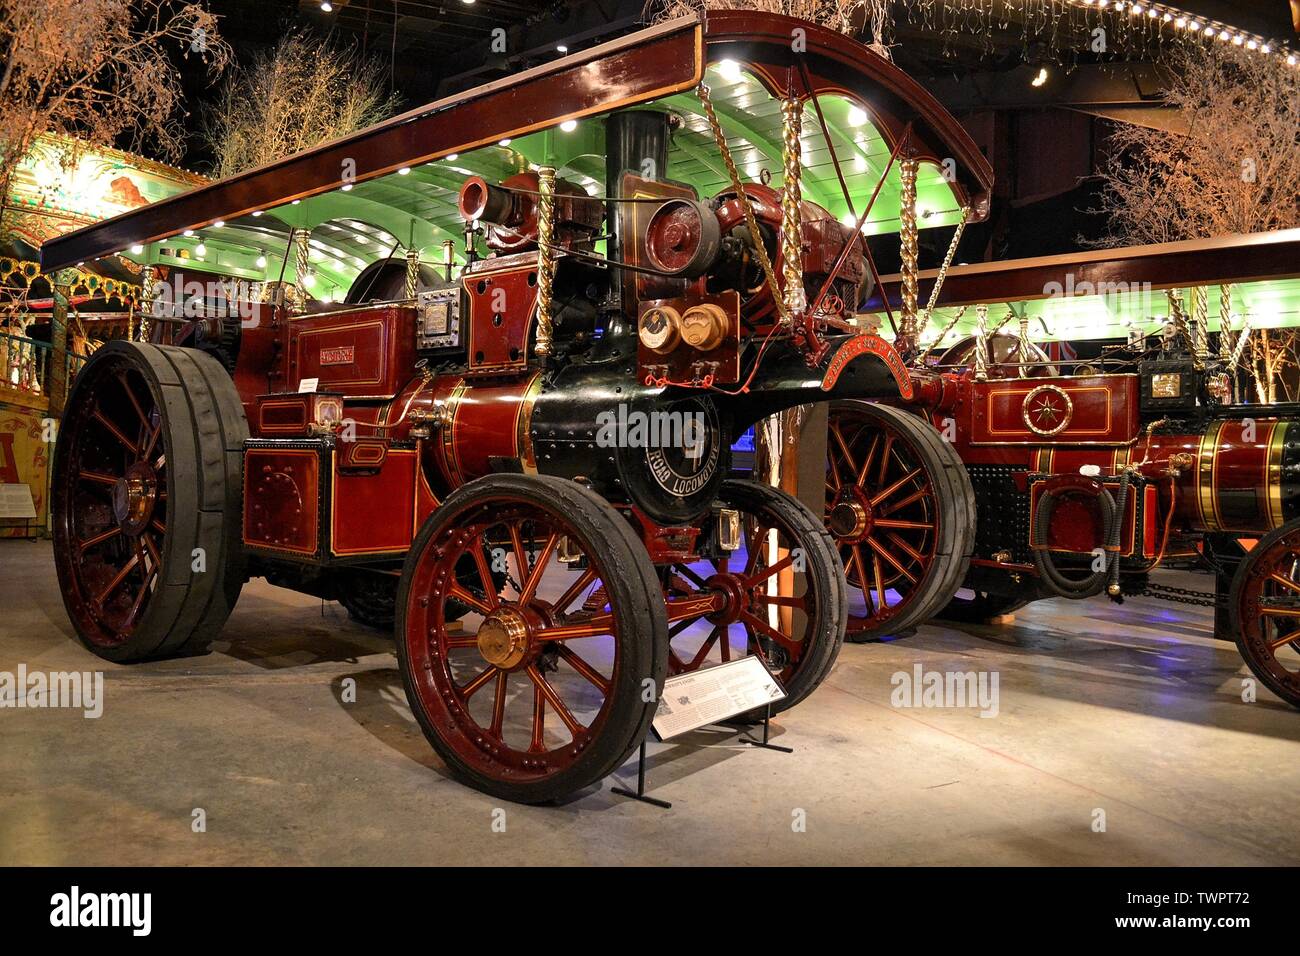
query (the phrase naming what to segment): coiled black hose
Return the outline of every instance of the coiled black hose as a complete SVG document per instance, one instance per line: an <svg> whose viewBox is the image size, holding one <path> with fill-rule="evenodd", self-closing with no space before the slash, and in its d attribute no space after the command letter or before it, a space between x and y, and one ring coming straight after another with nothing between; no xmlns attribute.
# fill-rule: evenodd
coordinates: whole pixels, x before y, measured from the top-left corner
<svg viewBox="0 0 1300 956"><path fill-rule="evenodd" d="M1130 486L1130 475L1126 472L1122 475L1116 497L1102 485L1098 496L1103 518L1103 541L1105 564L1102 570L1092 572L1082 579L1065 576L1058 568L1047 546L1047 539L1051 518L1059 496L1072 489L1046 490L1041 497L1036 511L1031 542L1033 560L1042 581L1054 594L1071 599L1083 599L1095 595L1108 588L1112 594L1118 590L1119 560L1118 548Z"/></svg>

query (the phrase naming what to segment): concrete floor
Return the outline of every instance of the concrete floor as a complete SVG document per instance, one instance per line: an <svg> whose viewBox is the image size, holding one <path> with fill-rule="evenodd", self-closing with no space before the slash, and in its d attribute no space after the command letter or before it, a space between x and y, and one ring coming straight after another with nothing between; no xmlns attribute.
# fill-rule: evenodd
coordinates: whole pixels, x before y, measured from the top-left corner
<svg viewBox="0 0 1300 956"><path fill-rule="evenodd" d="M958 629L934 626L889 644L846 646L832 675L809 701L778 719L774 729L793 756L747 748L720 734L652 747L650 789L675 805L668 812L613 796L608 783L557 808L506 806L450 780L411 718L388 641L349 622L341 608L252 581L212 656L133 667L107 665L79 647L63 612L47 543L1 541L0 546L0 671L104 670L105 715L89 721L76 711L0 709L0 863L5 864L1085 864L1294 864L1300 862L1300 829L1295 811L1300 715L1262 690L1255 704L1239 699L1244 668L1233 647L1209 639L1209 610L1138 599L1116 609L1103 600L1040 603L1020 612L1011 626ZM930 669L997 672L1001 712L991 720L970 709L901 709L890 706L892 674ZM339 689L347 676L357 680L358 702L341 704ZM193 809L206 811L206 833L191 832ZM1205 579L1173 574L1168 582L1205 587ZM1105 813L1105 832L1093 832L1098 810Z"/></svg>

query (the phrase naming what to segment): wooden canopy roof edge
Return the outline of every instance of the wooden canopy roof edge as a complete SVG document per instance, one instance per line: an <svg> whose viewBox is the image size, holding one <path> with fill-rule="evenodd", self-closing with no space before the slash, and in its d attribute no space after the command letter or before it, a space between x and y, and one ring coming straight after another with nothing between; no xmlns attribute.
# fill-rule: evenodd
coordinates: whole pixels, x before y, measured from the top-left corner
<svg viewBox="0 0 1300 956"><path fill-rule="evenodd" d="M1258 281L1300 277L1300 228L1269 232L1096 250L1085 252L954 266L949 269L936 307L1036 300L1084 293L1077 290L1089 287L1103 291L1122 291L1122 286L1145 286L1158 290L1185 286ZM893 307L901 301L899 274L881 276L881 285ZM919 297L926 302L939 270L930 269L919 272ZM868 305L868 310L884 309L878 291Z"/></svg>
<svg viewBox="0 0 1300 956"><path fill-rule="evenodd" d="M995 175L988 160L958 120L919 82L859 41L833 29L784 15L731 10L707 12L706 37L710 45L722 52L727 44L741 47L760 42L776 55L775 62L789 61L794 29L806 30L806 49L839 66L838 75L813 76L817 94L840 92L864 101L876 119L887 120L876 124L891 148L896 146L908 122L913 123L912 154L942 164L947 157L955 160L962 203L971 207L971 222L986 218ZM838 88L815 80L855 79L865 76L873 86L868 90L856 83ZM763 82L773 96L784 96L784 78L766 75Z"/></svg>
<svg viewBox="0 0 1300 956"><path fill-rule="evenodd" d="M418 108L352 134L46 241L41 248L42 269L50 271L118 252L136 243L147 243L339 189L347 182L362 182L584 116L597 115L693 89L702 81L706 64L731 57L750 67L773 95L783 95L794 68L793 30L806 30L805 60L815 93L841 92L862 101L892 147L912 124L911 152L922 158L956 160L959 181L952 185L977 220L985 215L993 175L987 161L962 127L931 95L898 68L848 36L784 15L728 11L676 19Z"/></svg>

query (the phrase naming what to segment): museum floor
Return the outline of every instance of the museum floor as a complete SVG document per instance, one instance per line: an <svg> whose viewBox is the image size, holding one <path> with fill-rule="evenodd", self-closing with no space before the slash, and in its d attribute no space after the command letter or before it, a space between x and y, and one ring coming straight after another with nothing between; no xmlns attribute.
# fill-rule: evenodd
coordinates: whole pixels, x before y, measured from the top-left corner
<svg viewBox="0 0 1300 956"><path fill-rule="evenodd" d="M102 664L76 643L62 609L47 542L0 541L0 671L106 670L106 708L97 721L71 710L0 709L0 864L574 864L1294 864L1300 862L1300 831L1295 812L1300 715L1261 689L1258 703L1240 701L1241 663L1233 647L1208 639L1209 610L1135 599L1118 609L1103 601L1042 603L1020 612L1012 626L959 629L932 626L893 644L846 645L833 674L810 700L773 724L790 755L744 747L731 737L699 735L677 745L652 745L650 789L675 805L668 812L611 795L609 782L557 808L505 805L449 780L409 714L389 643L349 621L342 608L253 581L212 656L128 668ZM892 675L932 670L996 672L1001 690L997 717L981 718L976 710L891 707ZM342 704L339 691L348 677L356 678L357 703ZM194 809L205 810L207 832L191 832ZM1203 579L1170 575L1169 582L1205 586Z"/></svg>

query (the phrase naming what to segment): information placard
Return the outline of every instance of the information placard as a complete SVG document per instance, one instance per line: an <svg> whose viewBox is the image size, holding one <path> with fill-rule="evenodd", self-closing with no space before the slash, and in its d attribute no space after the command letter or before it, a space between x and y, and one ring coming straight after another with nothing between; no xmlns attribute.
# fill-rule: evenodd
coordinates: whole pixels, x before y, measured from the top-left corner
<svg viewBox="0 0 1300 956"><path fill-rule="evenodd" d="M21 483L17 484L8 483L0 485L0 518L35 520L37 516L30 488L27 484Z"/></svg>
<svg viewBox="0 0 1300 956"><path fill-rule="evenodd" d="M787 694L757 656L751 655L741 659L667 679L652 726L659 740L665 740L776 702L785 698Z"/></svg>

